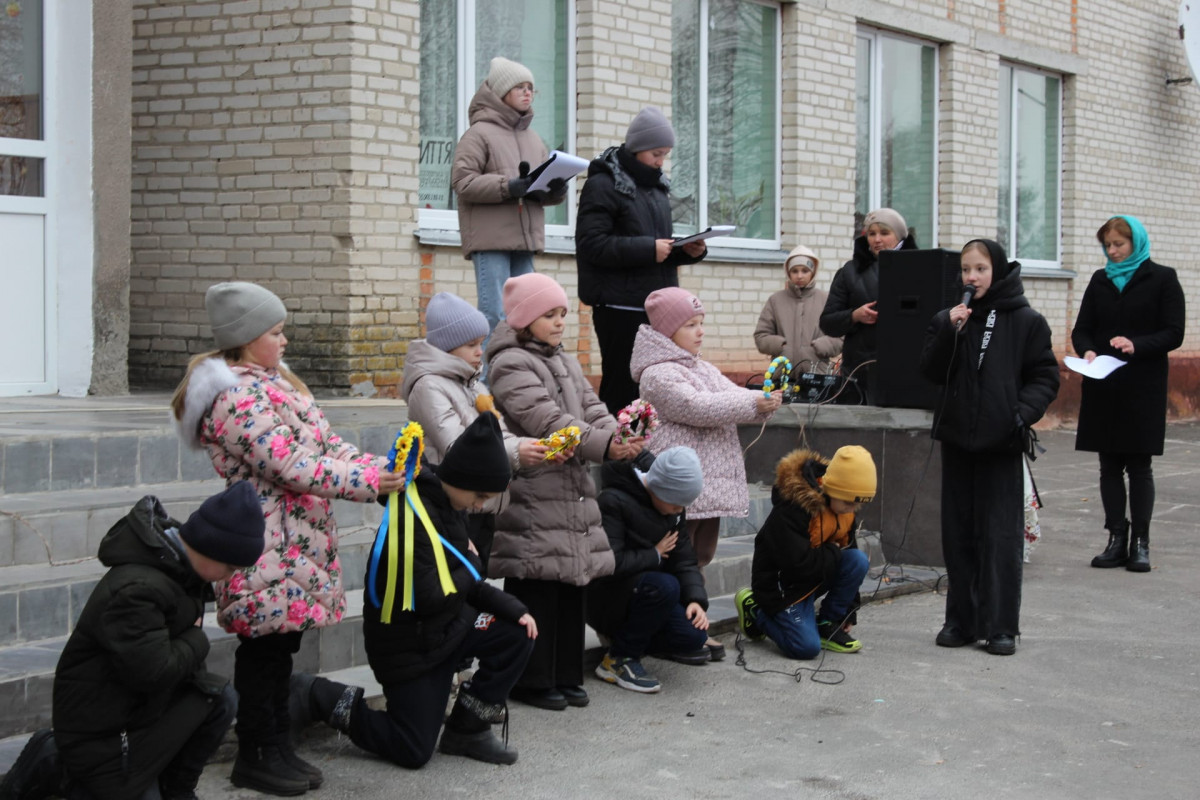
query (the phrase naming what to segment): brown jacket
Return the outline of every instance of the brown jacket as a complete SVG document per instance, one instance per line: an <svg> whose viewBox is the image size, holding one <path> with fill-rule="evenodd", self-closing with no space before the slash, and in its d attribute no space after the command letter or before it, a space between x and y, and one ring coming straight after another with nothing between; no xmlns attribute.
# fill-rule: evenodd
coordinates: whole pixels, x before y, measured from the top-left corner
<svg viewBox="0 0 1200 800"><path fill-rule="evenodd" d="M508 105L484 82L478 89L469 106L470 126L458 143L452 168L451 184L458 197L458 217L464 255L468 257L476 251L518 251L541 252L544 247L544 204L562 202L565 194L552 199L549 194L515 199L509 196L508 182L519 175L519 164L524 160L532 170L548 158L547 148L538 134L530 127L533 117L532 110L523 114Z"/></svg>
<svg viewBox="0 0 1200 800"><path fill-rule="evenodd" d="M795 288L789 281L787 287L771 295L763 309L754 332L754 341L759 352L772 357L782 355L788 358L795 372L831 373L829 360L842 352L842 338L823 334L819 326L819 319L828 298L827 292L816 288L812 283L802 289Z"/></svg>
<svg viewBox="0 0 1200 800"><path fill-rule="evenodd" d="M490 338L488 350L488 376L497 407L502 413L508 428L514 435L542 438L573 424L581 429L581 441L572 458L562 464L519 469L510 485L511 505L497 517L494 544L489 563L489 576L555 581L582 586L598 576L613 574L614 558L602 525L594 484L587 462L602 462L617 424L584 376L578 362L559 347L533 341L520 344L512 327L501 321Z"/></svg>

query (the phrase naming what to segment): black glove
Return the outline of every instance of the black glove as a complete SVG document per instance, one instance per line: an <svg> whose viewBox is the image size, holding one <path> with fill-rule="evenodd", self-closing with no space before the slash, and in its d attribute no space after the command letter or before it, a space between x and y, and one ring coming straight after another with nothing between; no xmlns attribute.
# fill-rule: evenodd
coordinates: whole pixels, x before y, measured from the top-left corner
<svg viewBox="0 0 1200 800"><path fill-rule="evenodd" d="M508 189L510 197L514 199L518 199L524 197L528 191L533 179L529 178L530 167L528 162L522 161L519 165L519 176L508 181Z"/></svg>
<svg viewBox="0 0 1200 800"><path fill-rule="evenodd" d="M564 194L566 190L567 182L565 178L555 178L550 180L547 187L548 193L553 196Z"/></svg>

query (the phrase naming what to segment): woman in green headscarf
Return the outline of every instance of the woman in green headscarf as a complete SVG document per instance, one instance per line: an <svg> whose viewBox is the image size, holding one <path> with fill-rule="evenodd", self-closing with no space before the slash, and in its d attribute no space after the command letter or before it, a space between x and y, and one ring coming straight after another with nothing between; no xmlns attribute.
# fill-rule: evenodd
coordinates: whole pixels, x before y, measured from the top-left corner
<svg viewBox="0 0 1200 800"><path fill-rule="evenodd" d="M1130 215L1112 216L1096 233L1107 258L1106 268L1095 271L1085 292L1072 334L1072 343L1076 352L1090 362L1100 355L1110 355L1128 363L1101 380L1083 377L1076 450L1098 452L1100 465L1100 491L1109 538L1106 549L1092 560L1092 566L1102 568L1124 567L1132 572L1149 572L1148 538L1155 493L1150 458L1163 453L1167 399L1168 352L1182 345L1186 317L1184 295L1175 270L1151 261L1148 235L1140 221Z"/></svg>

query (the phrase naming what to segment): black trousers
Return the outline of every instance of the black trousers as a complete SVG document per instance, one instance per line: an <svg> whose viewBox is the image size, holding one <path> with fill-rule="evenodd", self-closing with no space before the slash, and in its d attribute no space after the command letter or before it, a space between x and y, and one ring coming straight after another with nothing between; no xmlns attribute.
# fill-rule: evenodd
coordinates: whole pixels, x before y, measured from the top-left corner
<svg viewBox="0 0 1200 800"><path fill-rule="evenodd" d="M945 621L969 637L990 638L999 635L1018 636L1023 561L1023 478L1020 454L970 453L943 441L941 514L943 553L949 580Z"/></svg>
<svg viewBox="0 0 1200 800"><path fill-rule="evenodd" d="M632 311L597 305L592 311L593 324L602 359L602 375L598 395L613 415L639 397L639 388L630 373L630 365L636 334L640 324L649 324L649 319L644 311Z"/></svg>
<svg viewBox="0 0 1200 800"><path fill-rule="evenodd" d="M240 749L249 750L260 746L287 744L290 736L290 718L288 706L289 685L293 664L293 656L300 649L302 632L268 634L257 638L239 637L240 643L235 653L234 685L239 697L236 730Z"/></svg>
<svg viewBox="0 0 1200 800"><path fill-rule="evenodd" d="M354 743L365 750L406 768L418 768L427 763L433 754L445 715L453 676L464 659L479 658L479 666L465 691L489 704L502 705L525 667L534 644L523 626L481 614L458 648L440 663L418 677L401 683L384 683L386 710L370 709L364 700L360 700L351 713L349 736Z"/></svg>
<svg viewBox="0 0 1200 800"><path fill-rule="evenodd" d="M517 685L532 689L547 689L559 686L581 686L583 682L583 663L585 628L585 588L555 581L505 578L504 590L523 602L538 624L538 635L530 659Z"/></svg>
<svg viewBox="0 0 1200 800"><path fill-rule="evenodd" d="M1155 490L1150 454L1136 454L1099 453L1101 497L1106 519L1106 528L1124 521L1127 498L1130 518L1134 525L1148 526L1151 521L1155 499ZM1128 496L1126 492L1125 479L1128 474Z"/></svg>

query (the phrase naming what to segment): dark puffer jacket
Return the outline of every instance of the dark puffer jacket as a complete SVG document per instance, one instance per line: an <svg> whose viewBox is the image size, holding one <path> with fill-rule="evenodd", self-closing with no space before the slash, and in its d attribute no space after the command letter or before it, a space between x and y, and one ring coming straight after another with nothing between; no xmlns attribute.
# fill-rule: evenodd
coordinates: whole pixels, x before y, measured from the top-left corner
<svg viewBox="0 0 1200 800"><path fill-rule="evenodd" d="M196 623L213 594L211 586L191 569L180 547L164 531L179 527L154 496L145 496L107 532L98 549L99 561L110 568L93 590L60 657L53 687L53 724L56 740L66 765L79 775L90 775L94 766L109 762L119 750L122 734L151 726L162 717L182 689L191 688L217 695L228 681L208 674L203 666L209 650L208 637ZM143 771L151 757L130 751L126 786L145 786L157 776Z"/></svg>
<svg viewBox="0 0 1200 800"><path fill-rule="evenodd" d="M772 491L773 508L755 538L751 583L755 600L764 614L772 615L812 595L825 594L836 579L843 549L857 549L858 518L853 514L836 515L832 512L819 484L828 466L828 461L815 452L801 449L794 451L780 460L776 468L776 481ZM856 623L856 614L852 613L846 621ZM852 607L857 608L859 601L857 594Z"/></svg>
<svg viewBox="0 0 1200 800"><path fill-rule="evenodd" d="M829 336L843 336L841 375L848 375L865 362L877 358L877 326L858 323L852 320L853 312L861 306L879 299L878 259L870 249L867 238L864 234L855 240L854 255L834 276L819 324L822 332ZM900 250L918 249L911 232L901 243ZM860 372L860 385L864 383Z"/></svg>
<svg viewBox="0 0 1200 800"><path fill-rule="evenodd" d="M947 442L969 452L1014 453L1021 452L1025 429L1040 420L1057 394L1059 383L1058 362L1051 347L1051 332L1043 316L1030 307L1020 279L1020 264L1012 261L1007 274L992 284L983 297L971 303L972 313L962 331L956 331L949 318L949 308L936 313L927 329L920 367L927 380L946 387L935 414L932 438ZM980 352L991 314L996 318L981 365Z"/></svg>
<svg viewBox="0 0 1200 800"><path fill-rule="evenodd" d="M413 611L402 610L404 554L403 539L397 542L399 553L395 600L390 623L381 622L381 609L372 600L371 586L380 604L384 601L389 572L386 538L374 578L371 573L372 560L368 558L363 607L364 641L369 663L377 680L383 684L403 682L419 676L450 656L465 636L480 610L515 623L528 609L516 598L473 576L467 566L446 547L445 558L456 591L447 595L442 590L430 538L418 516L414 516ZM432 469L426 464L416 479L417 491L438 534L469 561L476 571L482 575L483 569L477 556L469 551L466 513L454 509ZM397 533L404 536L404 521L401 515Z"/></svg>
<svg viewBox="0 0 1200 800"><path fill-rule="evenodd" d="M690 539L686 533L686 512L676 515L664 516L655 509L650 495L629 462L608 461L602 470L603 489L598 498L604 528L615 558L614 575L592 582L587 588L588 624L601 633L612 635L625 621L635 581L642 573L659 571L675 576L680 586L680 605L685 607L694 601L707 611L708 598ZM665 558L659 558L655 545L672 531L680 532L676 545ZM654 462L654 456L646 450L635 461L638 468L646 472Z"/></svg>
<svg viewBox="0 0 1200 800"><path fill-rule="evenodd" d="M649 293L661 288L679 286L677 266L702 260L687 255L680 246L675 248L663 263L656 262L656 240L672 238L672 218L669 197L669 182L658 169L642 164L623 146L609 148L589 164L588 175L581 194L576 224L576 256L579 280L579 298L588 305L614 305L642 308Z"/></svg>

